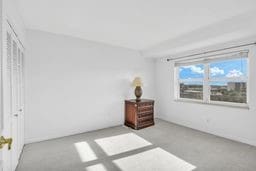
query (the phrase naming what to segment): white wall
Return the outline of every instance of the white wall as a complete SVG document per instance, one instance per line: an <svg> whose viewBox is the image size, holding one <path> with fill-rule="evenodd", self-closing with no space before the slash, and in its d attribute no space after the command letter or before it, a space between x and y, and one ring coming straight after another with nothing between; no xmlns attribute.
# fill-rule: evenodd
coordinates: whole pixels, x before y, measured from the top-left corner
<svg viewBox="0 0 256 171"><path fill-rule="evenodd" d="M156 113L159 118L206 132L254 145L256 145L256 126L255 122L256 118L256 91L250 90L250 109L244 109L198 104L174 102L174 85L173 62L168 62L163 58L157 60L156 65L153 60L141 58L138 52L126 49L106 45L83 40L61 35L57 35L39 31L32 30L28 30L27 35L28 44L25 63L26 85L26 133L25 137L26 143L38 141L83 132L123 124L123 100L133 97L133 89L129 84L136 75L142 76L145 86L143 89L145 98L152 98L156 97ZM254 67L256 63L256 52L255 48L250 53L250 87L256 87L256 79L253 75L255 71ZM224 44L219 44L214 47L209 47L208 49L222 48ZM239 44L239 40L235 43Z"/></svg>
<svg viewBox="0 0 256 171"><path fill-rule="evenodd" d="M256 92L254 89L256 86L255 68L256 62L256 46L253 47L249 54L250 64L250 72L249 85L250 89L249 100L249 104L250 110L246 109L227 107L216 106L204 104L199 104L184 102L180 102L174 101L174 61L167 62L164 58L158 60L156 66L156 95L157 99L156 99L158 107L157 109L158 117L163 119L169 121L206 132L239 141L254 145L256 145L256 132L255 134L256 126Z"/></svg>
<svg viewBox="0 0 256 171"><path fill-rule="evenodd" d="M256 10L252 10L247 12L225 19L204 27L199 28L187 33L165 41L150 48L143 51L144 56L151 57L162 57L168 55L175 55L179 54L186 53L190 54L197 50L202 51L202 49L207 50L209 47L221 45L219 48L221 48L222 44L236 45L241 43L241 39L245 43L252 40L255 41L256 35L256 24L255 20Z"/></svg>
<svg viewBox="0 0 256 171"><path fill-rule="evenodd" d="M23 20L18 9L17 5L16 0L3 0L3 18L5 23L5 20L9 20L8 21L12 26L14 28L15 32L17 35L19 39L24 45L26 44L25 39L25 26L23 22Z"/></svg>
<svg viewBox="0 0 256 171"><path fill-rule="evenodd" d="M144 93L143 98L154 98L154 92L155 88L154 84L155 62L151 59L143 59L138 52L126 49L92 42L61 35L52 34L40 31L28 30L27 35L27 39L28 45L26 53L25 67L26 85L26 96L25 141L27 143L74 134L88 131L123 124L124 120L124 99L133 98L133 89L130 85L132 80L135 76L141 76L145 85L143 89Z"/></svg>

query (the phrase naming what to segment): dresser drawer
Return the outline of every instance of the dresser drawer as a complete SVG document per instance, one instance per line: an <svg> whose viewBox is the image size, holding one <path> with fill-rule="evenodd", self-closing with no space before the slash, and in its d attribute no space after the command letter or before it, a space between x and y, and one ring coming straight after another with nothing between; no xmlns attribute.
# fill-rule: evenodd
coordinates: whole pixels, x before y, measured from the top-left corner
<svg viewBox="0 0 256 171"><path fill-rule="evenodd" d="M142 117L138 118L138 122L141 123L148 121L154 120L153 119L153 115L149 115Z"/></svg>
<svg viewBox="0 0 256 171"><path fill-rule="evenodd" d="M155 103L151 102L145 102L143 103L139 103L138 106L139 107L154 106L152 105Z"/></svg>
<svg viewBox="0 0 256 171"><path fill-rule="evenodd" d="M142 112L137 114L138 119L141 118L149 116L153 116L153 111L145 111L147 112Z"/></svg>
<svg viewBox="0 0 256 171"><path fill-rule="evenodd" d="M151 105L148 106L138 107L138 113L152 112L153 112L153 106Z"/></svg>
<svg viewBox="0 0 256 171"><path fill-rule="evenodd" d="M141 128L149 127L148 126L154 125L154 121L152 118L151 120L147 120L140 123L138 126L139 130Z"/></svg>

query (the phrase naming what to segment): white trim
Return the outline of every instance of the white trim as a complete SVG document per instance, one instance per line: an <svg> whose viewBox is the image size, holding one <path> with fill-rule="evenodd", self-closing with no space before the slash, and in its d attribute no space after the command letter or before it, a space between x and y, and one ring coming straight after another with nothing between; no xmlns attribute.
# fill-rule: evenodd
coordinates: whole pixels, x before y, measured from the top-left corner
<svg viewBox="0 0 256 171"><path fill-rule="evenodd" d="M209 102L210 98L210 90L209 79L210 71L210 67L209 63L205 63L204 66L204 75L203 90L203 101L207 103Z"/></svg>
<svg viewBox="0 0 256 171"><path fill-rule="evenodd" d="M98 130L109 128L115 127L118 126L123 126L123 123L119 122L121 123L117 123L110 125L106 125L103 127L96 127L92 129L88 129L74 130L63 132L61 134L56 132L52 132L42 136L38 137L30 137L25 139L25 145L33 143L45 141L54 139L66 137L70 136L74 136L79 134L83 134Z"/></svg>
<svg viewBox="0 0 256 171"><path fill-rule="evenodd" d="M179 68L178 67L174 67L174 100L180 98L180 87L179 89L180 83L178 77L179 79ZM176 95L175 93L176 91Z"/></svg>
<svg viewBox="0 0 256 171"><path fill-rule="evenodd" d="M177 98L179 99L175 99L174 101L181 102L187 102L196 103L205 104L205 102L204 102L202 98L202 100L198 99L194 99L182 98Z"/></svg>
<svg viewBox="0 0 256 171"><path fill-rule="evenodd" d="M202 82L203 84L204 78L192 78L190 79L178 79L179 83L193 82Z"/></svg>
<svg viewBox="0 0 256 171"><path fill-rule="evenodd" d="M189 99L184 98L181 98L173 100L176 102L183 102L195 104L209 105L216 106L230 107L234 108L232 107L238 108L247 109L249 110L250 108L248 104L240 103L224 102L210 101L209 103L205 102L201 101L203 100Z"/></svg>
<svg viewBox="0 0 256 171"><path fill-rule="evenodd" d="M166 121L172 123L183 126L189 128L204 132L221 137L236 141L248 144L254 146L256 146L256 139L248 139L244 137L233 135L235 134L230 134L230 132L226 132L215 130L213 130L205 129L196 125L186 123L179 121L176 120L175 122L174 120L167 117L168 118L160 116L158 118Z"/></svg>
<svg viewBox="0 0 256 171"><path fill-rule="evenodd" d="M250 97L249 99L250 91L249 93L250 89L250 78L249 80L250 76L250 61L249 63L250 59L250 55L248 52L247 65L247 74L246 89L246 95L247 99L246 100L248 105L249 103L249 101Z"/></svg>

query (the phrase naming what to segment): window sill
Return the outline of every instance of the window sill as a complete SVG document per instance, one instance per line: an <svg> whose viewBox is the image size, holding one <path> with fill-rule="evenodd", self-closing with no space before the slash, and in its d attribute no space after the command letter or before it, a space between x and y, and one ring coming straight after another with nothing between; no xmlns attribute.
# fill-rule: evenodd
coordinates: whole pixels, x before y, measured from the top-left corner
<svg viewBox="0 0 256 171"><path fill-rule="evenodd" d="M185 99L176 99L173 101L178 102L192 103L197 104L207 105L214 106L220 106L224 107L237 108L245 109L249 110L250 109L248 104L231 103L227 102L215 102L213 101L209 103L204 102L201 100Z"/></svg>

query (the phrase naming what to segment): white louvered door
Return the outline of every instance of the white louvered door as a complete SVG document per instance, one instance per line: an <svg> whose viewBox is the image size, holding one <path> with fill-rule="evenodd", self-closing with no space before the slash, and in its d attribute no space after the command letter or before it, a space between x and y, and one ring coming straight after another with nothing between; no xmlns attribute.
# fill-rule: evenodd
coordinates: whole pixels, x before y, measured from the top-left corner
<svg viewBox="0 0 256 171"><path fill-rule="evenodd" d="M17 104L18 108L18 152L19 154L23 151L22 150L24 143L24 93L23 72L23 60L24 56L23 47L19 44L18 43L18 48L17 65L17 86L18 106Z"/></svg>
<svg viewBox="0 0 256 171"><path fill-rule="evenodd" d="M3 136L6 138L11 138L12 136L12 86L11 88L12 82L12 33L9 31L3 31L2 34L3 43L1 49L2 47L2 71L1 69L2 75L2 83L1 81L2 92L1 96L2 102L2 106L1 128L1 136ZM9 151L5 145L1 150L2 156L2 164L1 169L4 171L10 171L14 170L12 167L12 149L10 150ZM11 29L7 26L9 25L4 25L6 30L7 30Z"/></svg>
<svg viewBox="0 0 256 171"><path fill-rule="evenodd" d="M13 139L12 146L11 150L7 150L6 146L1 152L2 154L2 163L3 171L14 171L18 164L19 159L24 143L24 97L23 68L23 64L24 50L16 35L8 23L4 24L3 39L3 58L2 69L3 75L2 84L2 88L3 96L2 94L3 118L3 126L1 135L3 135L6 137L10 137Z"/></svg>
<svg viewBox="0 0 256 171"><path fill-rule="evenodd" d="M19 123L18 107L18 79L17 62L18 56L17 49L17 40L16 42L13 36L12 38L12 67L11 72L12 82L11 86L12 94L11 92L12 100L12 136L13 140L12 151L12 166L15 167L17 166L18 162L18 139L19 141L18 134L18 127Z"/></svg>

